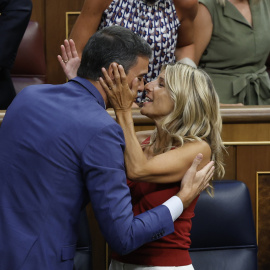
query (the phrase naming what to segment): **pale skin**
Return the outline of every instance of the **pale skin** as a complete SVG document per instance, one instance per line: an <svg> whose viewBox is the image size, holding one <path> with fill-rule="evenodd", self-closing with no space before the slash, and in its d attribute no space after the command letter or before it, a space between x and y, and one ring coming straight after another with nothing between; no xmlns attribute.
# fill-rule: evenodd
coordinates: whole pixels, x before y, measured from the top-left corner
<svg viewBox="0 0 270 270"><path fill-rule="evenodd" d="M208 187L209 181L213 176L214 170L214 161L210 162L202 168L203 165L206 164L210 157L207 153L206 149L202 147L193 151L194 155L189 157L190 160L186 163L181 165L180 172L172 174L168 170L163 172L158 176L164 179L159 182L165 182L167 178L166 173L170 176L171 182L179 181L179 177L183 178L180 185L180 191L176 194L182 201L185 209L201 192L201 191ZM131 107L138 90L144 90L144 82L143 78L148 71L149 58L145 57L138 57L137 62L129 71L127 75L125 73L125 82L131 90L127 91L126 90L120 99L125 101L125 105L124 109L131 111ZM59 62L66 66L65 60L71 61L74 57L78 60L76 49L73 40L66 40L61 48L62 52L62 56L58 56ZM89 80L97 89L103 97L107 108L111 107L108 96L102 85L102 79L98 81ZM116 63L112 63L106 71L109 77L113 79L120 78L120 75L116 69L117 65ZM141 131L138 135L140 142L146 138L146 133ZM156 173L149 178L153 183L157 179L157 175ZM136 142L138 145L138 149L142 152L140 145L134 131ZM134 132L133 124L133 118L131 125ZM179 170L179 164L177 164L177 170ZM207 157L202 157L204 153ZM145 180L149 177L145 175ZM182 162L180 158L178 162ZM173 150L172 152L177 150Z"/></svg>
<svg viewBox="0 0 270 270"><path fill-rule="evenodd" d="M117 120L124 132L126 144L125 155L125 162L127 171L127 175L131 180L161 183L166 183L179 182L187 171L198 152L202 153L203 157L199 169L210 161L211 154L211 150L208 144L204 141L187 143L182 147L176 147L176 149L164 153L160 152L158 154L154 153L154 146L147 146L142 150L140 143L150 134L147 132L135 133L134 128L131 109L130 105L136 93L136 85L130 90L123 67L114 63L113 66L113 80L107 71L103 68L103 72L106 82L100 77L100 83L106 92L109 99L115 110ZM165 107L154 114L154 108L147 111L152 109L151 118L155 121L158 131L157 143L158 147L166 147L167 143L167 135L161 131L160 124L161 115L167 110L168 104ZM151 88L155 91L159 91L153 81L153 87L150 83L144 87L148 92ZM155 94L160 96L164 99L167 90L162 89L162 94ZM147 114L146 108L143 114ZM154 107L154 105L150 104L148 106ZM151 103L155 104L155 99ZM150 96L149 92L146 96ZM160 108L160 104L156 105ZM161 77L163 76L161 72Z"/></svg>
<svg viewBox="0 0 270 270"><path fill-rule="evenodd" d="M198 65L203 53L207 47L211 39L212 34L213 30L213 24L211 16L208 10L203 4L199 4L197 15L194 22L194 34L195 56L195 63ZM252 16L250 8L249 1L247 0L227 0L235 6L247 21L252 26ZM220 104L226 106L243 106L242 102L237 104Z"/></svg>
<svg viewBox="0 0 270 270"><path fill-rule="evenodd" d="M133 127L133 121L130 107L133 103L134 97L130 95L126 96L123 94L130 94L130 91L123 91L121 98L126 103L121 105L121 110L125 109L129 110L129 118L126 114L124 120L131 125L129 125L130 129L125 129L123 130L132 134L125 134L127 145L131 145L131 151L127 146L126 153L127 174L129 178L136 181L169 182L179 181L190 166L194 158L198 152L202 153L204 157L200 168L210 160L210 147L204 142L205 141L185 144L184 146L157 156L153 156L153 146L144 148L144 154L142 151L140 144L150 135L152 131L146 131L135 134ZM135 88L141 91L144 89L143 77L147 72L148 58L141 58L136 67L131 69L126 79L129 80L136 77L136 81L133 82ZM64 45L61 46L62 56L57 56L61 64L65 67L65 58L75 62L78 60L76 48L73 39L69 41L65 40ZM161 131L158 134L159 136L156 144L159 149L163 145L167 146L166 137ZM116 76L121 76L118 72L117 65L113 64L108 68L108 73L111 77ZM157 88L157 84L160 79L146 85L145 89L148 93L148 96L151 95L151 88ZM159 127L159 120L160 115L153 115L152 117L155 122L157 127ZM118 112L116 115L118 120L123 121ZM163 98L159 104L155 105L160 107L160 104L165 104ZM104 99L107 99L107 95L103 93ZM150 162L145 162L147 158ZM166 90L162 92L166 94ZM148 107L146 103L144 107ZM126 76L124 73L122 76Z"/></svg>
<svg viewBox="0 0 270 270"><path fill-rule="evenodd" d="M100 23L103 12L108 8L112 1L113 0L85 0L81 13L78 18L71 32L70 37L72 39L75 41L77 48L79 57L81 57L82 52L84 47L88 40L97 30ZM197 12L198 4L197 0L172 0L174 3L179 21L181 22L181 26L179 27L178 34L177 51L176 49L175 53L177 60L179 60L185 57L189 57L190 59L194 60L194 43L193 36L194 20Z"/></svg>
<svg viewBox="0 0 270 270"><path fill-rule="evenodd" d="M112 62L112 69L107 70L103 69L104 77L107 83L101 77L99 81L115 110L117 120L123 129L126 142L125 159L128 177L133 180L160 183L179 182L182 178L180 192L178 195L183 203L185 209L200 192L192 193L191 188L194 188L195 182L187 177L190 173L190 165L192 164L194 175L195 171L208 162L209 162L200 172L202 173L206 168L211 168L206 175L207 181L212 178L214 169L213 162L210 162L211 150L207 143L203 142L189 143L181 147L165 153L161 153L157 155L153 154L153 147L146 147L143 151L139 143L145 139L147 132L142 132L138 134L139 142L135 132L132 118L131 107L132 102L137 93L137 85L138 81L135 79L130 83L126 75L122 66ZM159 136L159 143L166 143L166 136ZM183 185L190 185L190 191L182 189ZM198 163L196 170L194 163L200 157L200 166ZM208 186L208 181L207 185L203 185L199 188L201 191ZM155 116L157 126L158 124L158 115ZM152 87L146 85L145 89Z"/></svg>

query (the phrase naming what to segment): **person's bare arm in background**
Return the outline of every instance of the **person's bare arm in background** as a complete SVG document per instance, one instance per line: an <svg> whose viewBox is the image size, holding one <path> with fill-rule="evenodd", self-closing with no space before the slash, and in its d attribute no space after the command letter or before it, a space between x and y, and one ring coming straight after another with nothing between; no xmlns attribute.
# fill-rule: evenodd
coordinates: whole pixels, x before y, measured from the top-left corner
<svg viewBox="0 0 270 270"><path fill-rule="evenodd" d="M207 47L211 39L213 29L213 25L212 21L211 16L208 10L203 4L199 4L197 15L194 21L194 35L195 55L195 62L198 66L201 57L203 53Z"/></svg>
<svg viewBox="0 0 270 270"><path fill-rule="evenodd" d="M77 19L71 31L70 38L74 40L78 53L78 54L81 59L82 52L85 45L89 39L97 30L100 23L103 12L107 9L112 1L113 0L85 0L81 13Z"/></svg>
<svg viewBox="0 0 270 270"><path fill-rule="evenodd" d="M194 36L194 20L196 16L198 8L198 1L196 0L175 0L174 2L176 10L176 12L181 24L179 28L178 33L177 47L175 53L176 59L177 61L187 57L194 61L195 61L195 57Z"/></svg>

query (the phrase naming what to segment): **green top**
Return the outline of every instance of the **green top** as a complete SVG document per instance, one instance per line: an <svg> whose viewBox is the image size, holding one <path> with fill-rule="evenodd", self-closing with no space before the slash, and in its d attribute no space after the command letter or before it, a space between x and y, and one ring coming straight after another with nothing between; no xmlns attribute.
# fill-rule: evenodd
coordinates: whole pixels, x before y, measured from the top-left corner
<svg viewBox="0 0 270 270"><path fill-rule="evenodd" d="M200 3L204 4L211 14L213 25L213 33L209 44L204 52L200 61L199 66L204 69L211 76L217 92L220 98L220 102L229 104L242 103L246 105L270 105L270 80L265 66L266 60L270 52L270 0L261 0L256 4L250 3L253 25L252 27L233 4L226 0L225 8L215 2L217 0L199 0Z"/></svg>

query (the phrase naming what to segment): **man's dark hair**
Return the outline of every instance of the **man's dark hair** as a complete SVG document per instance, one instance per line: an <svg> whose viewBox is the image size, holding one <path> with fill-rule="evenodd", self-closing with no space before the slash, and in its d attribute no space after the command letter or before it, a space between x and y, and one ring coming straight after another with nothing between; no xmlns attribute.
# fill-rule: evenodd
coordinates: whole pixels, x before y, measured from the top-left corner
<svg viewBox="0 0 270 270"><path fill-rule="evenodd" d="M81 62L80 66L77 73L80 77L93 80L98 80L98 78L102 76L101 68L103 67L107 69L112 62L115 62L122 65L126 73L128 73L129 69L134 66L137 62L138 56L143 56L150 58L152 54L152 50L146 41L128 29L120 26L110 26L98 31L90 38L85 47L83 51Z"/></svg>

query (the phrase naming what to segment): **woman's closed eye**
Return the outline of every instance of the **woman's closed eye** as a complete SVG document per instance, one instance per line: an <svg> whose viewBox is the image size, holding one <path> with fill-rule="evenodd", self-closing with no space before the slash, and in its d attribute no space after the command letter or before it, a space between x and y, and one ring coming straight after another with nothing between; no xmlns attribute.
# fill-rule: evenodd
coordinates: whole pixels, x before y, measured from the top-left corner
<svg viewBox="0 0 270 270"><path fill-rule="evenodd" d="M161 87L161 88L166 86L162 83L159 83L159 87Z"/></svg>
<svg viewBox="0 0 270 270"><path fill-rule="evenodd" d="M159 78L158 83L159 87L165 87L165 83L164 78L160 77Z"/></svg>

